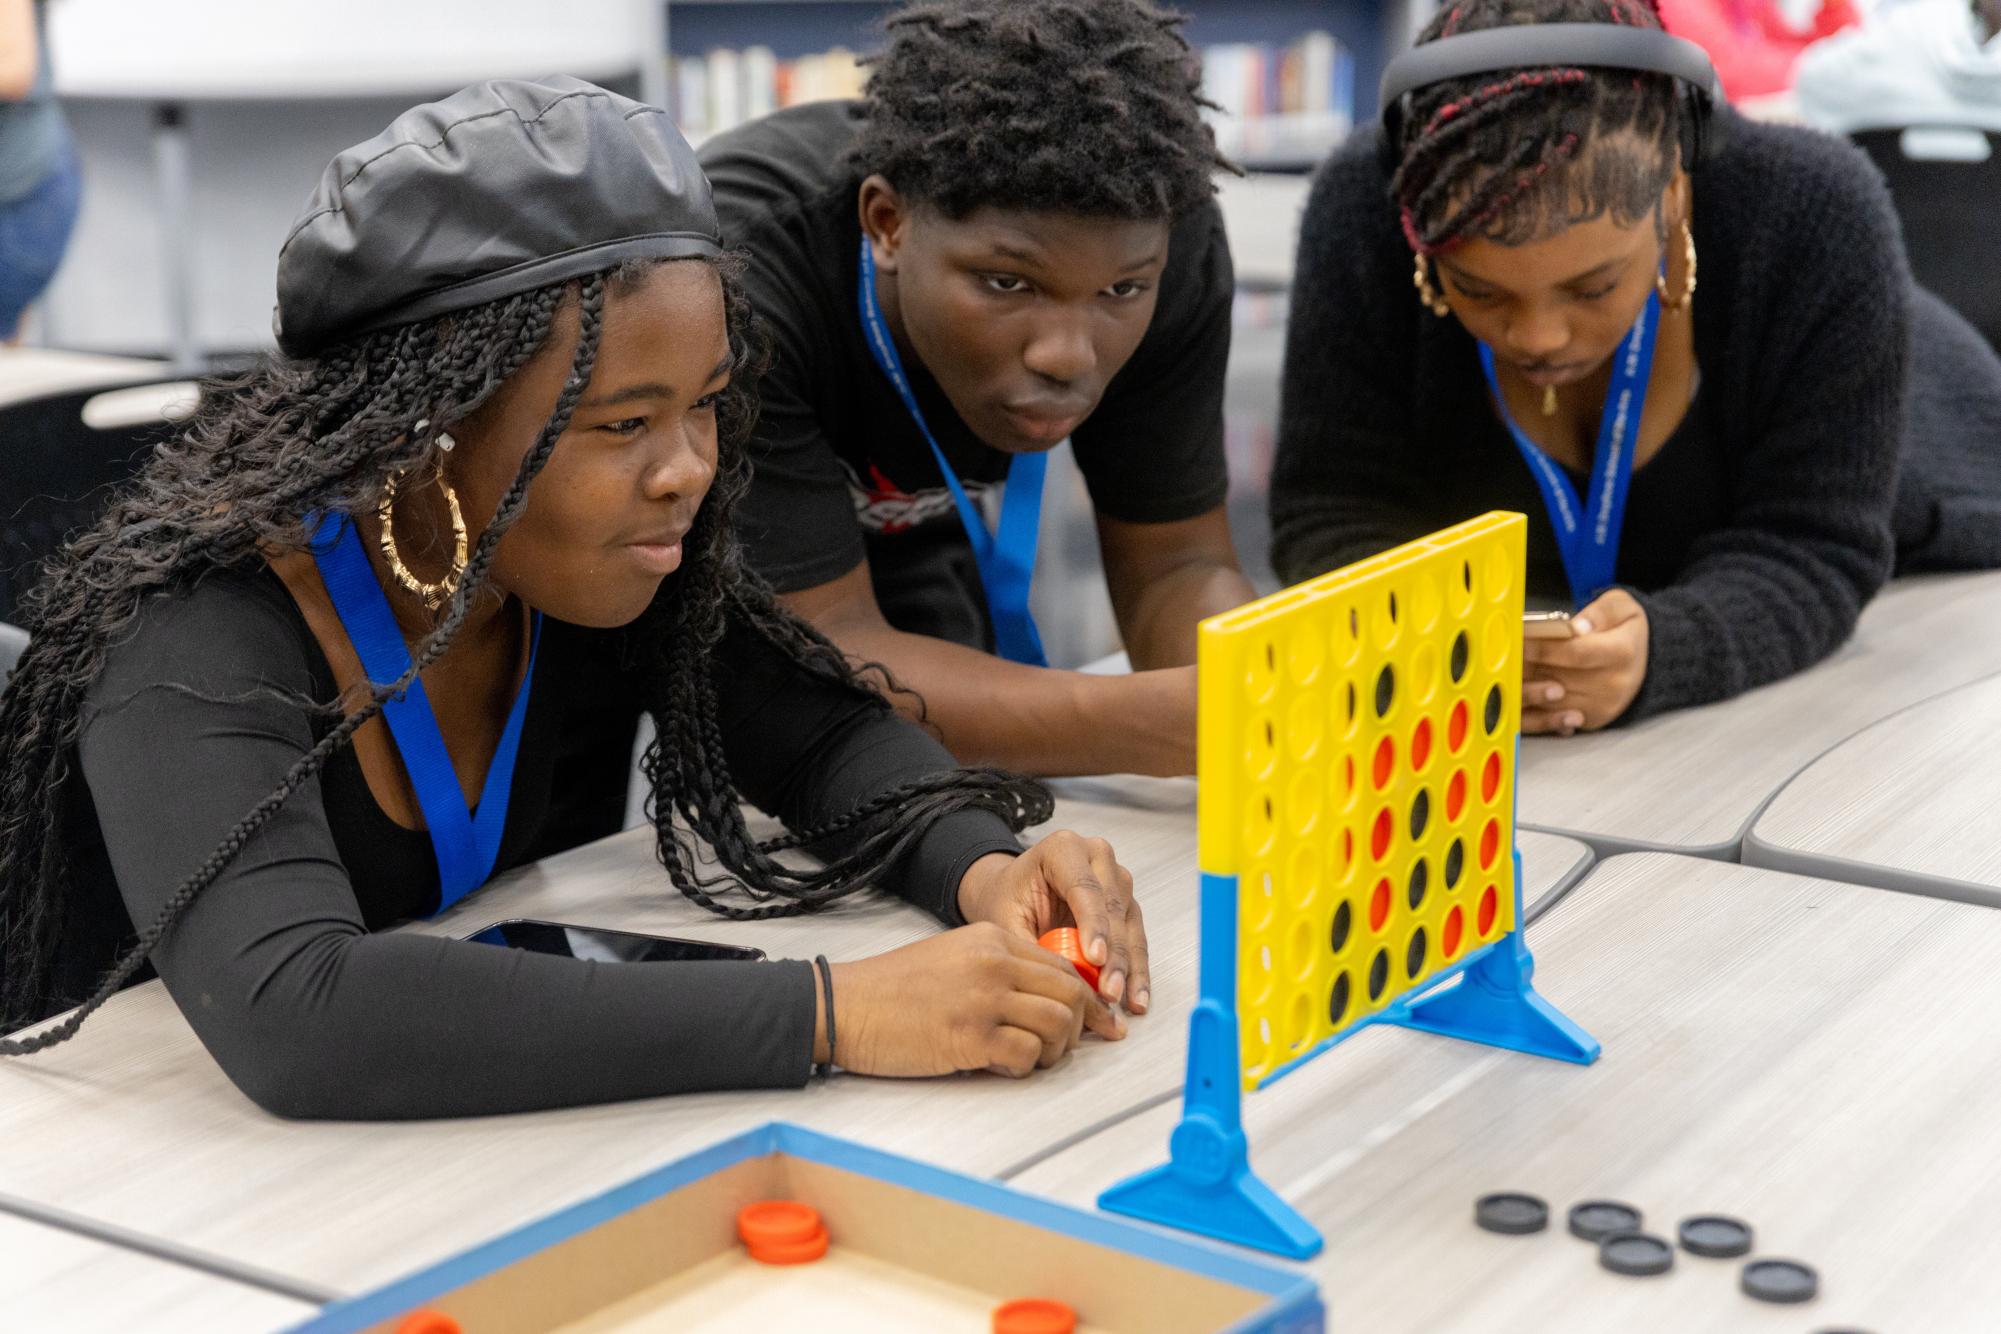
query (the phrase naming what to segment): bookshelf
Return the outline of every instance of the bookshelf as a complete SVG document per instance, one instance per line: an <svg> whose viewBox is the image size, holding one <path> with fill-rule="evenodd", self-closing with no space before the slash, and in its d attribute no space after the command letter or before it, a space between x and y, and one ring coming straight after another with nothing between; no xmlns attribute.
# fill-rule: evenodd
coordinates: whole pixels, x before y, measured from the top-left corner
<svg viewBox="0 0 2001 1334"><path fill-rule="evenodd" d="M1407 43L1415 8L1429 8L1429 0L1178 0L1176 6L1191 16L1186 35L1204 54L1205 83L1230 110L1216 121L1223 151L1253 171L1310 172L1354 125L1374 116L1375 87L1389 53ZM880 45L879 19L895 5L887 0L658 0L655 50L664 53L644 74L646 96L675 111L693 138L786 101L788 90L812 96L848 96L842 52L866 52ZM1301 51L1308 33L1323 35Z"/></svg>

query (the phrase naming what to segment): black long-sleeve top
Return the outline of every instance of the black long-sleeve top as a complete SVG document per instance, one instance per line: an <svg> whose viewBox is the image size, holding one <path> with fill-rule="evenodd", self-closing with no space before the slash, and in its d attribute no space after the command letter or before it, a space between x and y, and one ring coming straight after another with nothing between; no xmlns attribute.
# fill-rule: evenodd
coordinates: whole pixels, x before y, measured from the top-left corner
<svg viewBox="0 0 2001 1334"><path fill-rule="evenodd" d="M276 1113L304 1117L405 1118L493 1113L708 1089L800 1085L809 1075L815 1006L813 968L804 962L653 964L587 962L379 929L436 908L439 876L428 834L394 824L375 802L350 747L290 799L185 913L152 957L160 976L206 1047L244 1093ZM336 721L310 704L335 698L332 670L283 584L268 570L212 573L188 591L151 598L91 689L78 748L84 784L72 784L65 839L81 891L70 898L54 1000L66 1004L86 993L134 921L149 922L175 888ZM728 763L744 796L797 828L817 825L875 793L952 762L930 737L859 695L810 676L749 626L731 626L713 659ZM545 621L496 873L619 829L640 704L615 633ZM957 925L956 885L976 857L1020 846L997 815L972 810L943 817L887 877L885 887Z"/></svg>
<svg viewBox="0 0 2001 1334"><path fill-rule="evenodd" d="M1963 321L1910 281L1894 216L1880 180L1854 147L1810 131L1731 120L1721 153L1693 176L1700 287L1693 312L1700 387L1681 425L1632 479L1615 574L1644 604L1651 628L1647 680L1625 719L1730 696L1805 668L1839 646L1896 562L1905 570L2001 564L2001 364ZM1359 135L1321 169L1305 213L1288 335L1281 426L1271 494L1275 568L1291 583L1496 508L1529 515L1529 591L1568 601L1568 587L1543 499L1490 399L1473 339L1457 321L1426 312L1411 290L1411 263L1373 135Z"/></svg>

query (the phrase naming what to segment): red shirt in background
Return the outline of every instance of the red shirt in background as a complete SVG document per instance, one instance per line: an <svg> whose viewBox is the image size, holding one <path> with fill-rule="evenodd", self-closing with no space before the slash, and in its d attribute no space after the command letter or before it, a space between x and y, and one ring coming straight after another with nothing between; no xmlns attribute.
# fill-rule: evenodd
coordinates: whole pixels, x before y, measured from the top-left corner
<svg viewBox="0 0 2001 1334"><path fill-rule="evenodd" d="M1736 101L1784 92L1791 88L1794 62L1805 47L1859 21L1859 15L1849 0L1823 0L1809 27L1797 30L1772 0L1658 0L1664 24L1670 33L1694 41L1709 54L1729 100Z"/></svg>

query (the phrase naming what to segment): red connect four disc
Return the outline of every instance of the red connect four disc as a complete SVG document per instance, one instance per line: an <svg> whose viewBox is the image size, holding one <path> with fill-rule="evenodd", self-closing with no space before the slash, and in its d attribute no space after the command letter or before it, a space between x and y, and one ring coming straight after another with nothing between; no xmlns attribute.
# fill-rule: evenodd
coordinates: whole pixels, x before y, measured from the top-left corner
<svg viewBox="0 0 2001 1334"><path fill-rule="evenodd" d="M462 1334L462 1327L456 1319L442 1312L427 1310L420 1310L405 1317L397 1327L397 1334Z"/></svg>
<svg viewBox="0 0 2001 1334"><path fill-rule="evenodd" d="M1022 1299L1005 1303L993 1312L993 1334L1073 1334L1076 1327L1076 1317L1073 1310L1062 1303L1045 1299Z"/></svg>
<svg viewBox="0 0 2001 1334"><path fill-rule="evenodd" d="M813 1262L825 1256L829 1247L829 1236L823 1228L806 1240L792 1243L767 1243L746 1248L750 1258L766 1265L792 1265Z"/></svg>
<svg viewBox="0 0 2001 1334"><path fill-rule="evenodd" d="M737 1231L751 1258L763 1263L780 1265L804 1263L821 1258L828 1250L828 1234L817 1211L803 1203L787 1200L767 1200L744 1206L737 1214Z"/></svg>
<svg viewBox="0 0 2001 1334"><path fill-rule="evenodd" d="M1084 953L1081 940L1076 929L1067 927L1052 930L1043 934L1038 943L1069 961L1089 987L1095 992L1099 986L1100 969L1088 960Z"/></svg>

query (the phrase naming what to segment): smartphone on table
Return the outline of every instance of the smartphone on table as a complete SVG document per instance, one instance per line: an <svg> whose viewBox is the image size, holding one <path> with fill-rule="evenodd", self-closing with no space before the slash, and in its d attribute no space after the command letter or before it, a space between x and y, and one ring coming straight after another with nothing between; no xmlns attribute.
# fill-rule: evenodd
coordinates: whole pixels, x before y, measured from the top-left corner
<svg viewBox="0 0 2001 1334"><path fill-rule="evenodd" d="M1524 616L1524 635L1526 639L1566 639L1574 637L1576 632L1572 613L1567 610L1526 612Z"/></svg>
<svg viewBox="0 0 2001 1334"><path fill-rule="evenodd" d="M497 922L468 936L468 941L602 962L635 962L760 961L767 957L762 950L703 941L519 918Z"/></svg>

